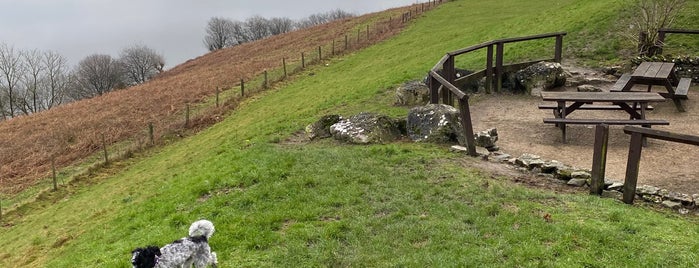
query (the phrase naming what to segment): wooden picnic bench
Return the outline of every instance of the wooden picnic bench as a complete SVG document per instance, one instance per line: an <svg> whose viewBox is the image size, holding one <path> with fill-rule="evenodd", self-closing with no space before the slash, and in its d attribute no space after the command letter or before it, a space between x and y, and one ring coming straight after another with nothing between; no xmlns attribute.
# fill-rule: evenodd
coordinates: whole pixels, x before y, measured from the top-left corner
<svg viewBox="0 0 699 268"><path fill-rule="evenodd" d="M648 102L661 102L666 99L657 93L649 92L542 92L541 95L543 101L554 101L557 103L554 109L554 118L544 118L542 122L554 124L561 129L563 143L566 143L566 124L573 124L596 125L602 124L615 125L638 125L646 127L650 127L653 125L669 125L668 120L649 120L645 118L645 111L648 110ZM629 114L630 119L588 118L581 119L577 118L568 118L567 116L577 110L622 110ZM611 103L611 105L596 105L593 103L606 102ZM549 109L550 105L539 105L540 109ZM566 105L567 101L572 104Z"/></svg>
<svg viewBox="0 0 699 268"><path fill-rule="evenodd" d="M678 111L685 111L680 100L687 99L688 90L691 85L691 78L678 78L675 73L675 64L671 62L642 62L634 71L632 74L623 74L612 87L609 91L630 91L636 85L643 85L647 86L647 91L650 92L653 86L663 86L667 92L659 92L660 95L673 101Z"/></svg>

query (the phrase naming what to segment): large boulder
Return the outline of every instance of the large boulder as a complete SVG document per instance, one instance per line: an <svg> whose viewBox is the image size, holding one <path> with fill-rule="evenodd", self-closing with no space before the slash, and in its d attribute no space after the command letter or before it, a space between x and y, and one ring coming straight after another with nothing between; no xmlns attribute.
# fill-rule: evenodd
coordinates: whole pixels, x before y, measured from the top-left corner
<svg viewBox="0 0 699 268"><path fill-rule="evenodd" d="M330 132L334 138L338 140L356 144L385 143L395 141L401 137L400 124L388 116L364 112L339 121L330 127Z"/></svg>
<svg viewBox="0 0 699 268"><path fill-rule="evenodd" d="M519 90L532 95L538 96L541 91L549 90L558 87L564 86L566 81L566 75L560 63L552 62L539 62L521 70L515 73L516 87Z"/></svg>
<svg viewBox="0 0 699 268"><path fill-rule="evenodd" d="M448 143L457 142L462 145L466 144L466 140L463 134L462 127L460 120L459 111L455 108L451 106L442 104L429 104L425 106L412 108L409 112L406 124L407 134L414 141L420 141L442 143Z"/></svg>
<svg viewBox="0 0 699 268"><path fill-rule="evenodd" d="M429 103L430 98L430 94L428 86L424 83L419 81L409 81L400 86L396 90L396 105L407 106L411 106L424 105Z"/></svg>
<svg viewBox="0 0 699 268"><path fill-rule="evenodd" d="M343 118L339 115L325 115L319 120L307 126L305 129L306 136L311 140L331 137L330 128L333 124L338 123Z"/></svg>

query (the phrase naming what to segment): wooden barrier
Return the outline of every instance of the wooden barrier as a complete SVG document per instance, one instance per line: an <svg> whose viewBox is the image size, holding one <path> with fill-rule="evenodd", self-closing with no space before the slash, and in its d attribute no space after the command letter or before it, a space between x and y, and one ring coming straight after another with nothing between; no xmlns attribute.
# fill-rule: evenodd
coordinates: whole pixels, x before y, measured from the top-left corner
<svg viewBox="0 0 699 268"><path fill-rule="evenodd" d="M504 63L504 45L508 43L525 41L548 38L554 38L556 39L553 59L543 59L546 60L552 60L560 63L562 55L562 39L566 32L557 32L555 33L543 34L530 36L495 40L447 53L428 73L428 84L430 91L430 102L434 104L439 103L441 89L441 95L442 103L454 106L453 96L457 96L459 102L463 131L463 133L467 140L468 155L477 156L468 102L469 98L467 94L461 91L458 87L469 81L486 77L486 92L489 93L494 86L496 91L500 91L502 86L502 78L505 68L512 68L526 66L542 60L506 65ZM487 48L486 68L457 79L456 74L455 61L455 57L464 54L478 50ZM495 60L495 66L492 65Z"/></svg>
<svg viewBox="0 0 699 268"><path fill-rule="evenodd" d="M636 194L637 180L640 168L640 163L643 144L643 140L646 138L656 139L692 145L699 146L699 136L681 134L642 127L630 126L626 126L623 131L631 136L630 141L623 191L623 203L632 204ZM603 171L606 164L606 156L598 156L596 152L593 161L593 165L592 169L594 174L595 170L601 170L602 172L598 177L593 176L592 184L596 187L590 189L591 193L597 194L601 194L600 184L604 184L604 176ZM596 135L595 144L595 153L598 147L606 147L608 135Z"/></svg>

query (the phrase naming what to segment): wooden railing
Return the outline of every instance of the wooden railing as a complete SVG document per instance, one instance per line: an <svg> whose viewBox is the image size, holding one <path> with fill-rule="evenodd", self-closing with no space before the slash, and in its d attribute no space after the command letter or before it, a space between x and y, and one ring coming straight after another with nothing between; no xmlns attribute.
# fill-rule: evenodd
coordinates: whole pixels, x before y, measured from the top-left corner
<svg viewBox="0 0 699 268"><path fill-rule="evenodd" d="M662 54L663 48L665 44L665 38L666 34L670 33L689 34L699 34L699 30L681 29L676 29L662 28L658 30L658 36L656 41L654 50L648 53L648 56L658 55ZM642 32L639 36L641 40L645 37L646 33ZM641 42L639 42L639 46L641 46Z"/></svg>
<svg viewBox="0 0 699 268"><path fill-rule="evenodd" d="M656 130L644 127L627 126L623 129L625 133L631 135L626 171L623 189L623 203L632 204L636 193L637 180L640 166L640 162L644 139L649 138L699 146L699 136L688 135ZM590 194L601 194L604 186L604 171L606 163L606 151L608 140L608 126L599 124L596 128L595 147L593 155L592 180Z"/></svg>
<svg viewBox="0 0 699 268"><path fill-rule="evenodd" d="M463 130L467 145L469 155L476 156L475 144L468 102L468 95L458 88L468 82L486 78L485 89L488 94L494 88L497 93L502 89L502 78L506 70L516 70L540 61L550 61L561 62L563 37L567 34L563 32L552 33L529 36L495 40L447 53L428 73L428 85L430 89L430 102L434 104L439 103L440 95L440 89L442 102L453 106L453 97L456 96L459 101L459 107ZM504 62L504 52L505 44L546 38L555 38L554 56L551 58L505 65ZM456 78L455 57L461 55L471 52L480 50L481 49L487 49L485 68L459 78ZM441 74L437 71L441 70Z"/></svg>

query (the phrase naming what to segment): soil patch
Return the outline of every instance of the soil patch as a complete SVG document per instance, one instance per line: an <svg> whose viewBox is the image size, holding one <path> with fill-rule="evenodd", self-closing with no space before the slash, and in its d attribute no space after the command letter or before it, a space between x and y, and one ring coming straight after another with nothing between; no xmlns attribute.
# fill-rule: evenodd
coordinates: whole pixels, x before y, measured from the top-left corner
<svg viewBox="0 0 699 268"><path fill-rule="evenodd" d="M569 125L567 132L568 144L562 143L560 130L551 124L544 124L542 119L553 117L551 110L538 110L538 104L543 103L540 97L505 94L477 95L470 105L474 131L479 131L489 128L497 128L500 140L496 143L502 151L516 157L524 153L536 154L545 159L554 160L579 168L591 169L594 138L594 126ZM692 194L699 194L699 169L693 160L699 159L699 149L695 146L650 139L647 147L643 148L638 185L646 184L681 193ZM647 112L647 119L664 119L670 122L670 126L656 126L652 128L692 135L699 135L699 105L696 100L699 96L694 85L688 94L689 100L683 101L687 112L678 112L672 101L653 104L655 110ZM606 170L607 180L624 181L630 136L622 132L623 126L610 126L609 143ZM571 114L570 118L612 118L627 119L628 114L622 111L577 111ZM611 87L611 83L599 85L605 90ZM561 89L574 91L577 87L566 87ZM654 87L653 91L660 92L661 88Z"/></svg>

